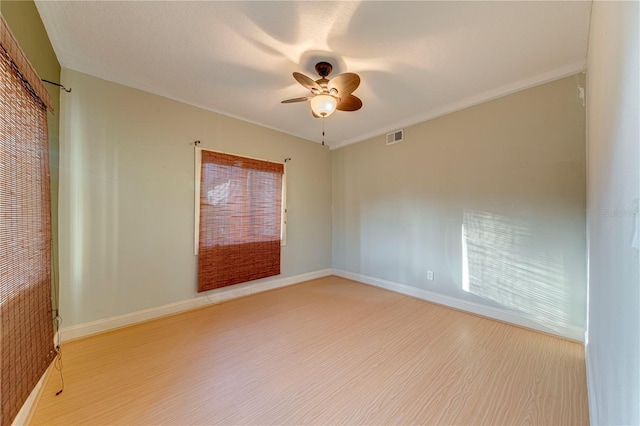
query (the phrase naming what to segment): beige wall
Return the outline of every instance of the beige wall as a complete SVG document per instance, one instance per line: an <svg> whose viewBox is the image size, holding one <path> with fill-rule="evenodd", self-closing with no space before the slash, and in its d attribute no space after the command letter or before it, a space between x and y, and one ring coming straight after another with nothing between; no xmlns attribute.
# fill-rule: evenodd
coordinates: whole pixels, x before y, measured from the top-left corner
<svg viewBox="0 0 640 426"><path fill-rule="evenodd" d="M282 278L331 268L331 182L330 151L318 144L70 70L63 69L62 78L74 91L62 99L60 202L60 248L61 304L65 327L163 305L196 297L196 258L193 253L194 223L194 140L201 140L201 147L275 161L293 158L287 165L288 241L282 252Z"/></svg>
<svg viewBox="0 0 640 426"><path fill-rule="evenodd" d="M585 109L579 95L585 76L580 74L536 87L416 125L405 129L404 142L386 147L384 136L332 151L333 185L333 267L360 277L421 289L436 295L511 312L533 320L545 329L582 340L585 318L586 295L585 228ZM427 280L427 270L434 271L435 281Z"/></svg>
<svg viewBox="0 0 640 426"><path fill-rule="evenodd" d="M4 0L0 4L0 10L25 54L41 78L56 82L60 80L61 68L33 0L10 1ZM45 84L52 98L54 112L48 111L48 131L50 151L50 167L52 202L52 227L54 243L53 250L53 284L55 297L58 280L58 264L57 260L58 252L58 208L59 156L59 110L60 88Z"/></svg>
<svg viewBox="0 0 640 426"><path fill-rule="evenodd" d="M577 94L584 76L574 76L407 128L405 142L387 148L380 137L330 153L316 144L65 69L62 82L73 89L50 121L53 190L57 190L57 117L63 116L61 223L62 300L65 327L195 297L195 258L192 254L192 141L200 139L204 147L275 160L292 157L289 167L289 245L283 249L283 277L292 276L331 267L341 270L402 284L460 300L514 311L548 326L583 328L585 311L584 215L584 110ZM4 1L0 8L41 76L58 81L60 69L33 2ZM426 281L426 270L435 271L435 281ZM462 225L465 229L466 262L463 255ZM50 88L56 103L61 95L59 89ZM510 254L498 252L504 246ZM532 295L526 302L521 295Z"/></svg>
<svg viewBox="0 0 640 426"><path fill-rule="evenodd" d="M636 2L593 2L588 55L588 93L587 116L588 189L589 289L588 323L586 354L591 424L640 425L640 218L638 210L640 195L640 68L639 64L640 44L640 4Z"/></svg>

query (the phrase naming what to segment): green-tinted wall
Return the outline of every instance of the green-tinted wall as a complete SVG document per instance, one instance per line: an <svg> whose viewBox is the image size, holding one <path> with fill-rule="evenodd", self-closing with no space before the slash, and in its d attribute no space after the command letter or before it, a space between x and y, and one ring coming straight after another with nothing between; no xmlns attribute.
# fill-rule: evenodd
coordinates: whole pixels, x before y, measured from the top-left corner
<svg viewBox="0 0 640 426"><path fill-rule="evenodd" d="M580 341L584 335L586 297L585 230L586 217L585 154L585 107L579 95L585 84L585 74L577 74L492 100L405 128L403 142L387 147L383 135L332 151L333 269L344 276L404 289L427 299ZM428 278L428 270L434 272L434 279Z"/></svg>
<svg viewBox="0 0 640 426"><path fill-rule="evenodd" d="M16 1L1 0L0 5L0 10L25 54L41 78L59 83L61 68L51 44L35 4L32 0ZM57 294L58 277L58 204L59 158L59 121L60 91L58 87L46 84L52 98L54 109L53 113L49 112L48 116L52 202L53 255L53 281L54 295Z"/></svg>

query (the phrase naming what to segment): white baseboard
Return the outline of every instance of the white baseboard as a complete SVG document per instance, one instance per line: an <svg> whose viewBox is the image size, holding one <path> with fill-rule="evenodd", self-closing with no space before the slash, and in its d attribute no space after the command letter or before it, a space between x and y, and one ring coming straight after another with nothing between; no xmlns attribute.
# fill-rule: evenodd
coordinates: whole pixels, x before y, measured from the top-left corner
<svg viewBox="0 0 640 426"><path fill-rule="evenodd" d="M48 368L43 374L31 392L29 396L14 419L11 425L14 426L22 426L27 424L31 410L38 398L39 394L41 390L50 368L52 368L53 364L51 363Z"/></svg>
<svg viewBox="0 0 640 426"><path fill-rule="evenodd" d="M587 395L588 399L589 415L590 423L594 425L598 424L598 414L597 401L596 390L595 375L593 371L593 366L592 359L590 355L589 343L585 347L586 380L587 382Z"/></svg>
<svg viewBox="0 0 640 426"><path fill-rule="evenodd" d="M484 305L452 297L406 285L343 270L333 269L333 274L345 278L411 296L431 302L493 319L523 327L554 335L581 343L584 343L584 329L579 327L565 326L559 326L555 329L550 328L516 312Z"/></svg>
<svg viewBox="0 0 640 426"><path fill-rule="evenodd" d="M150 320L156 318L190 310L232 299L306 281L332 275L333 269L326 269L284 278L279 278L213 290L206 295L165 305L98 320L62 328L60 332L61 339L65 342Z"/></svg>
<svg viewBox="0 0 640 426"><path fill-rule="evenodd" d="M582 343L584 343L584 330L578 327L564 326L559 326L554 329L550 328L516 312L484 305L440 294L426 290L373 277L337 269L326 269L294 276L257 282L215 290L203 296L152 308L81 324L62 328L60 332L63 341L68 341L165 316L244 296L327 276L334 275L404 294L442 305L531 329L555 335Z"/></svg>

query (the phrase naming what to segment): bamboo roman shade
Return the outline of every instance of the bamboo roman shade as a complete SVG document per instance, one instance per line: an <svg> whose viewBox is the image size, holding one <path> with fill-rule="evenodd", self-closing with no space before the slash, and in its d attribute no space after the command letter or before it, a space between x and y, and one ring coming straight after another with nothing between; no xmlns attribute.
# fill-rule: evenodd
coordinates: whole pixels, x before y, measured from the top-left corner
<svg viewBox="0 0 640 426"><path fill-rule="evenodd" d="M198 291L204 291L280 274L281 207L283 164L253 159L227 154L202 150L200 190L200 212L198 274Z"/></svg>
<svg viewBox="0 0 640 426"><path fill-rule="evenodd" d="M4 20L0 15L0 314L1 326L0 357L1 425L10 424L54 357L51 291L51 219L47 124L46 107L51 104L49 96L10 32Z"/></svg>

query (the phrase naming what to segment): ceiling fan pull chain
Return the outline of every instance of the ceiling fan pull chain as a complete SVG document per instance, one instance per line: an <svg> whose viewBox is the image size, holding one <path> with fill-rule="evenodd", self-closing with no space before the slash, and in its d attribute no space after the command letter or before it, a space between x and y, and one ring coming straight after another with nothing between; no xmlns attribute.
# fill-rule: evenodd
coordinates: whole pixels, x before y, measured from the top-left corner
<svg viewBox="0 0 640 426"><path fill-rule="evenodd" d="M322 118L322 146L326 145L325 144L324 137L325 139L325 124L324 115Z"/></svg>

